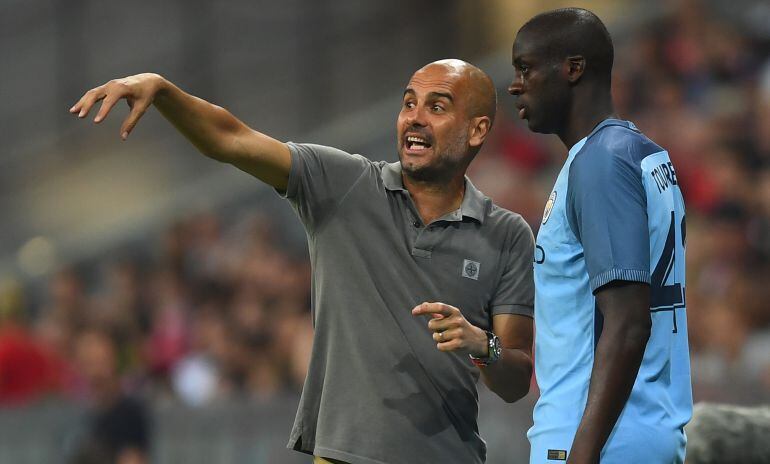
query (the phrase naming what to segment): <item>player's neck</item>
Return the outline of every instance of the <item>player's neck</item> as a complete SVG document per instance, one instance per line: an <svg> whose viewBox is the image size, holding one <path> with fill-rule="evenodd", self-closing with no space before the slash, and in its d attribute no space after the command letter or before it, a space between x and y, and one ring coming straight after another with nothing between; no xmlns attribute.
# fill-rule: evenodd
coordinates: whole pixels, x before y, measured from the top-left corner
<svg viewBox="0 0 770 464"><path fill-rule="evenodd" d="M566 126L558 135L568 150L575 145L580 140L590 134L593 129L600 123L607 118L616 117L611 96L608 91L601 91L597 92L586 92L576 95L572 103Z"/></svg>
<svg viewBox="0 0 770 464"><path fill-rule="evenodd" d="M404 185L409 192L412 199L424 224L429 224L435 220L461 207L465 190L464 173L461 173L448 181L436 182L417 181L404 175L403 180Z"/></svg>

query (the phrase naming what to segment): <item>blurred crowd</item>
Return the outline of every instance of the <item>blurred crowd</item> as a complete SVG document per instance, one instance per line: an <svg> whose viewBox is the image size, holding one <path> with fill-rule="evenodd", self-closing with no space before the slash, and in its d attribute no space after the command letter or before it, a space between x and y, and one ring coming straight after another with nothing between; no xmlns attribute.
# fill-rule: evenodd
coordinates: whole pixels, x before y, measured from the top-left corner
<svg viewBox="0 0 770 464"><path fill-rule="evenodd" d="M259 215L231 218L212 213L204 213L178 222L136 257L106 256L88 269L68 266L50 278L46 300L35 307L27 303L21 286L8 282L0 290L0 406L22 405L53 396L88 402L96 412L95 431L109 429L104 425L116 411L142 422L142 406L135 398L180 402L194 407L236 397L264 401L281 393L301 389L312 343L309 264L304 254L283 244L273 222ZM687 307L695 399L752 403L770 399L770 61L770 44L745 36L739 25L716 20L707 12L686 1L675 11L616 38L614 92L617 114L633 122L670 153L687 205ZM475 184L502 206L521 213L537 232L546 199L566 153L557 139L533 135L513 116L511 98L500 94L501 114L492 139L469 173ZM133 433L113 433L142 448L147 432Z"/></svg>
<svg viewBox="0 0 770 464"><path fill-rule="evenodd" d="M293 250L283 249L270 222L258 216L244 217L225 225L220 215L200 214L178 222L165 233L148 257L127 259L106 257L89 272L72 268L63 269L49 280L47 301L29 318L19 286L3 288L0 304L0 406L24 405L41 398L55 396L86 403L94 413L92 428L95 442L106 442L114 449L146 447L147 412L142 400L177 401L192 407L233 399L265 401L287 390L298 391L304 379L313 337L310 313L310 270L306 257ZM115 458L92 457L103 451L78 450L85 458L73 462L113 462ZM127 424L127 418L135 417L135 428Z"/></svg>

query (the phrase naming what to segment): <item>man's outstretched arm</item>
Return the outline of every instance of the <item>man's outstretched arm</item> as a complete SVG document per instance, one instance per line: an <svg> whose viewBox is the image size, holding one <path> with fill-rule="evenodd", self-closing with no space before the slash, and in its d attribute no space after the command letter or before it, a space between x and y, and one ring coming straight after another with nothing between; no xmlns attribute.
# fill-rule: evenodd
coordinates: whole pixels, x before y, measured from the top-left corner
<svg viewBox="0 0 770 464"><path fill-rule="evenodd" d="M122 99L126 100L131 110L121 126L121 137L125 140L150 105L154 105L172 124L206 156L219 161L229 163L250 174L281 191L286 190L291 163L290 151L284 143L253 130L225 109L186 93L160 75L147 73L114 80L86 92L69 111L81 118L86 117L95 104L103 101L93 122L99 123L104 120L116 103Z"/></svg>
<svg viewBox="0 0 770 464"><path fill-rule="evenodd" d="M634 282L616 281L599 289L596 294L598 307L603 316L603 328L597 345L589 387L587 404L577 431L568 459L569 464L598 463L600 454L628 399L639 370L651 329L650 304L650 288L648 284Z"/></svg>

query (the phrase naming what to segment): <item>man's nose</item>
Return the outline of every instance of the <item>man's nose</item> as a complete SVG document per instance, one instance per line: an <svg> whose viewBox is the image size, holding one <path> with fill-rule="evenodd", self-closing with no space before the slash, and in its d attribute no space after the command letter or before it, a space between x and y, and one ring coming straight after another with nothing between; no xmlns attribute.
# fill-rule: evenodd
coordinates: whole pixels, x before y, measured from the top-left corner
<svg viewBox="0 0 770 464"><path fill-rule="evenodd" d="M426 120L426 114L425 110L422 106L418 106L413 109L413 111L409 112L407 116L407 121L408 125L422 127L427 125Z"/></svg>
<svg viewBox="0 0 770 464"><path fill-rule="evenodd" d="M510 85L508 89L508 93L511 95L516 96L520 95L522 90L521 79L515 79Z"/></svg>

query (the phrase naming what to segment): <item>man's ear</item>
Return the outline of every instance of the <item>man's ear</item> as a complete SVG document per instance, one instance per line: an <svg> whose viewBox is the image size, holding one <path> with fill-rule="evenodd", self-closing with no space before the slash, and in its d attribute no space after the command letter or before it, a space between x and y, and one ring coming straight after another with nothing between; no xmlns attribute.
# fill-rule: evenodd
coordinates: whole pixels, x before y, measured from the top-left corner
<svg viewBox="0 0 770 464"><path fill-rule="evenodd" d="M480 117L472 118L471 123L470 130L469 145L472 147L477 147L483 144L483 143L490 131L492 123L488 116L482 116Z"/></svg>
<svg viewBox="0 0 770 464"><path fill-rule="evenodd" d="M582 76L585 70L585 58L581 55L575 55L573 56L569 56L566 60L566 64L567 80L571 83L577 83Z"/></svg>

